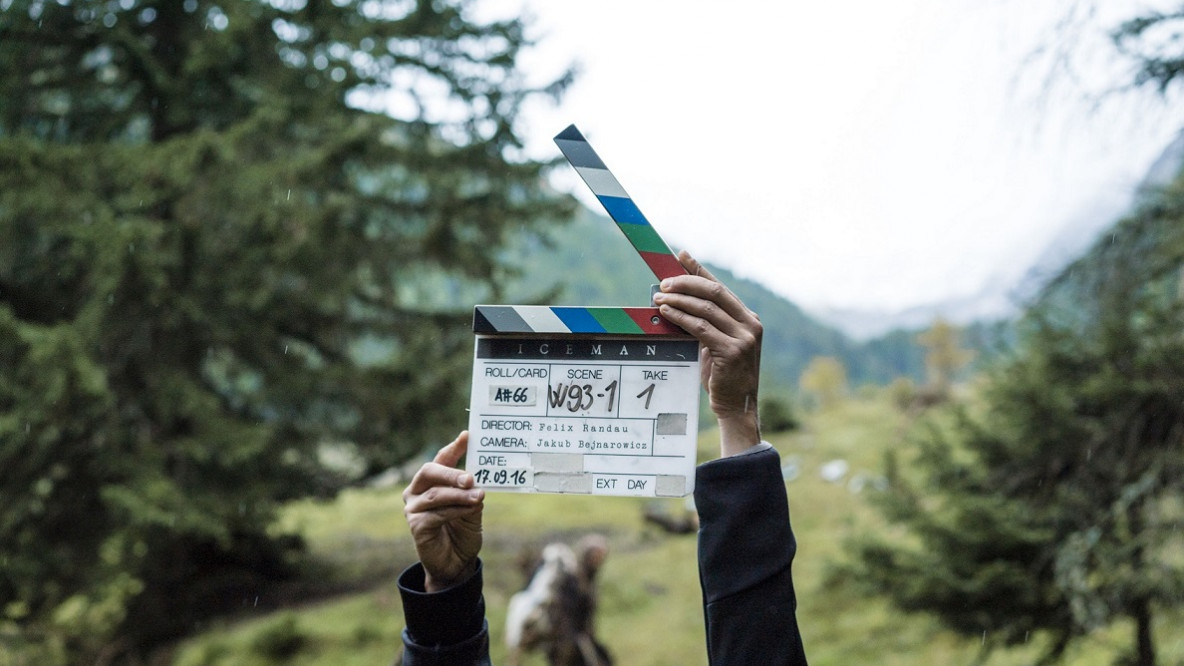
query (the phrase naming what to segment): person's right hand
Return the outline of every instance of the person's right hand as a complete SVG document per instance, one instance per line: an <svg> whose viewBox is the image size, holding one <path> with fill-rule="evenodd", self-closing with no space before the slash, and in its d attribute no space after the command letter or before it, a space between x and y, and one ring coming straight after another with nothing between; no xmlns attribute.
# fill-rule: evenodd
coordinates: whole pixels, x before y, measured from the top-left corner
<svg viewBox="0 0 1184 666"><path fill-rule="evenodd" d="M697 338L700 344L702 383L708 394L711 408L719 421L722 456L730 456L747 450L761 441L757 399L760 370L760 355L763 330L759 317L703 266L684 250L677 257L688 273L662 280L661 291L653 297L663 316Z"/></svg>
<svg viewBox="0 0 1184 666"><path fill-rule="evenodd" d="M445 589L461 582L476 570L476 560L482 544L482 518L484 490L476 487L472 475L454 467L467 451L468 434L465 430L451 443L440 450L433 461L422 466L404 492L405 513L419 558L425 569L425 591L433 592Z"/></svg>

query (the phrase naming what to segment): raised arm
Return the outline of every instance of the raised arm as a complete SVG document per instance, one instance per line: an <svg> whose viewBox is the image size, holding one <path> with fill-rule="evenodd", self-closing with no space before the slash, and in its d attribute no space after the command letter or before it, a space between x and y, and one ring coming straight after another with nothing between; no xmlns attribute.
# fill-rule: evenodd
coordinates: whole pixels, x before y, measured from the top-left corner
<svg viewBox="0 0 1184 666"><path fill-rule="evenodd" d="M404 492L405 513L420 562L401 573L398 583L406 621L403 666L455 666L488 665L488 631L484 616L481 564L478 556L482 543L482 521L484 490L476 488L472 476L455 467L467 450L468 433L463 431L458 438L440 450L433 461L422 466Z"/></svg>
<svg viewBox="0 0 1184 666"><path fill-rule="evenodd" d="M477 566L477 559L482 543L482 521L484 490L476 487L473 476L455 467L467 451L468 432L464 431L451 443L440 450L432 462L422 466L403 493L406 516L419 558L424 567L426 592L436 592L452 586L473 574Z"/></svg>
<svg viewBox="0 0 1184 666"><path fill-rule="evenodd" d="M790 567L797 547L789 522L788 505L777 452L761 441L757 405L762 327L758 317L711 274L685 252L678 257L690 274L662 281L662 292L654 297L667 318L695 336L700 341L704 383L720 426L721 458L702 465L697 469L695 499L700 518L699 547L700 578L703 591L709 662L712 666L757 664L805 666L806 662L796 618L796 601Z"/></svg>

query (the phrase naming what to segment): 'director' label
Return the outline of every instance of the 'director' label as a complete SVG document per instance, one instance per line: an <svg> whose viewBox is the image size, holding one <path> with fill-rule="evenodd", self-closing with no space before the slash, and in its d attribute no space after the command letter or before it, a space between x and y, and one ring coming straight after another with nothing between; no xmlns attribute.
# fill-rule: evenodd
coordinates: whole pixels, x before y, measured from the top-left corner
<svg viewBox="0 0 1184 666"><path fill-rule="evenodd" d="M469 420L470 438L467 469L484 488L515 491L648 496L684 496L693 490L700 388L697 341L636 336L618 338L556 335L537 337L477 336Z"/></svg>

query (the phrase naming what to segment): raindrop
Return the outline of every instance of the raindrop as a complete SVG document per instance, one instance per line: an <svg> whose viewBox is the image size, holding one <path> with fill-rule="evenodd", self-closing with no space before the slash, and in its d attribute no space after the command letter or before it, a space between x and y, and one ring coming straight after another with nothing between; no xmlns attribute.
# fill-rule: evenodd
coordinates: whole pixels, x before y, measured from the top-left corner
<svg viewBox="0 0 1184 666"><path fill-rule="evenodd" d="M289 188L287 192L287 200L290 200L291 194L291 189Z"/></svg>
<svg viewBox="0 0 1184 666"><path fill-rule="evenodd" d="M286 355L288 354L289 346L290 345L285 345L284 352L285 356Z"/></svg>
<svg viewBox="0 0 1184 666"><path fill-rule="evenodd" d="M30 431L30 427L31 427L30 423L27 422L25 428L25 432L27 435Z"/></svg>

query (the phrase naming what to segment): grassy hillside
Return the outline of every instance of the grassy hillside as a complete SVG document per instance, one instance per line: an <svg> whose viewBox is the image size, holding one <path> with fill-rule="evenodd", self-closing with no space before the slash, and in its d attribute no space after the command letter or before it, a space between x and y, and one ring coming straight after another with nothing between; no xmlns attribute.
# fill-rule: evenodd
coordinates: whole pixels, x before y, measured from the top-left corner
<svg viewBox="0 0 1184 666"><path fill-rule="evenodd" d="M852 400L826 413L808 415L803 430L772 439L788 466L798 471L786 484L800 549L795 564L800 623L811 665L876 664L884 666L944 666L975 663L982 640L958 639L929 618L902 615L879 600L865 598L827 573L842 556L846 537L862 530L888 529L866 500L869 492L854 492L862 484L874 484L886 449L905 446L904 439L916 426L891 409L885 397ZM487 500L486 591L495 663L504 663L502 640L506 599L524 583L515 563L524 546L599 531L609 536L611 552L602 574L600 634L625 666L704 664L702 619L693 536L669 536L644 525L641 516L644 499L494 494ZM312 552L341 576L370 584L364 589L329 601L294 605L285 610L261 610L284 600L243 599L243 615L185 643L177 653L176 663L183 666L294 664L308 666L389 665L398 646L402 619L393 573L414 560L401 510L400 488L348 491L332 502L305 500L287 506L280 527L299 530L308 539ZM1108 666L1129 639L1127 627L1113 627L1071 651L1067 663L1084 666ZM1184 639L1175 629L1184 618L1166 618L1158 630L1164 665L1184 661ZM987 666L1016 666L1033 663L1037 645L991 657ZM848 461L850 472L837 484L820 479L819 467L835 458ZM701 458L707 458L718 443L712 431L700 436ZM669 500L666 507L680 510L682 502Z"/></svg>

